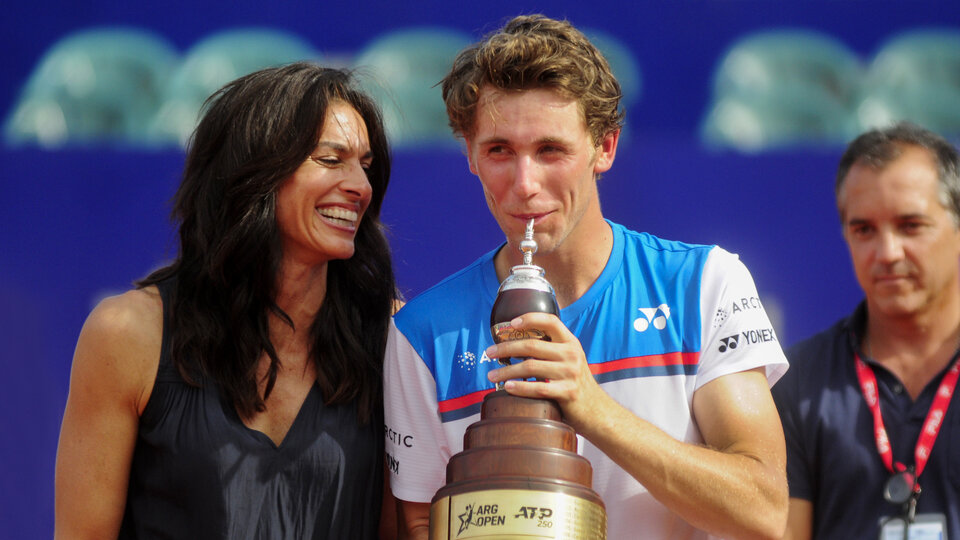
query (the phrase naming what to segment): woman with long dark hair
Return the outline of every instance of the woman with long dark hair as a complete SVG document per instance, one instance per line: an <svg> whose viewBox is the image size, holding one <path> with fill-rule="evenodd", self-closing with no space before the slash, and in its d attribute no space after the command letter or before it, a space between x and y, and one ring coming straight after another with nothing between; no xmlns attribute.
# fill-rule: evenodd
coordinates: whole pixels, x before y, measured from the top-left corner
<svg viewBox="0 0 960 540"><path fill-rule="evenodd" d="M77 344L58 451L56 471L56 537L61 538L376 538L383 492L382 359L389 319L396 295L389 251L378 217L390 174L390 156L379 109L343 71L301 63L256 72L229 83L210 98L190 146L173 213L179 227L179 253L173 263L152 273L129 292L103 300L87 318Z"/></svg>

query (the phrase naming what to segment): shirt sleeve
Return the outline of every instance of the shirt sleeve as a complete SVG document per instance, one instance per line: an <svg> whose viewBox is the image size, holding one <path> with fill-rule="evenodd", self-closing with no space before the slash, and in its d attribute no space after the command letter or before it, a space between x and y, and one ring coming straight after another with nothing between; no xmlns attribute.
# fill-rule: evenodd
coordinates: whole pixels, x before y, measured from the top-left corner
<svg viewBox="0 0 960 540"><path fill-rule="evenodd" d="M391 321L384 363L385 444L392 493L399 499L412 502L430 502L436 491L444 485L446 464L452 454L444 434L438 411L436 387L433 377L423 360L395 324Z"/></svg>
<svg viewBox="0 0 960 540"><path fill-rule="evenodd" d="M738 256L718 247L713 247L704 266L701 287L702 338L697 388L719 377L764 366L768 383L771 387L786 371L788 363L766 310L760 299L751 275Z"/></svg>

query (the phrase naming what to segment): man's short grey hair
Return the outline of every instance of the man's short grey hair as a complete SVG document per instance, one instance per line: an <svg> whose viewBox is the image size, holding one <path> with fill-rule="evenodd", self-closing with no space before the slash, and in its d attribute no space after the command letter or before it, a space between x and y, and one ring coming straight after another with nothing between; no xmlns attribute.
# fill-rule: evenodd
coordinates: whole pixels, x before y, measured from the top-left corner
<svg viewBox="0 0 960 540"><path fill-rule="evenodd" d="M903 122L886 128L870 130L860 135L849 144L840 161L836 175L835 194L839 210L839 193L851 168L859 163L880 171L899 157L907 147L913 146L926 149L934 160L938 174L940 203L950 212L956 226L960 227L960 159L956 148L943 137L929 130L909 122Z"/></svg>

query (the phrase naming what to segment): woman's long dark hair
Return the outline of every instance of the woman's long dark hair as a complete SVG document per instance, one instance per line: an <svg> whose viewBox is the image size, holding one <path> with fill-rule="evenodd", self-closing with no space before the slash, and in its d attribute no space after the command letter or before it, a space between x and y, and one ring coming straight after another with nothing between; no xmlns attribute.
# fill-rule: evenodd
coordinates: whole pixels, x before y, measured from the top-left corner
<svg viewBox="0 0 960 540"><path fill-rule="evenodd" d="M262 410L276 380L280 361L269 337L268 317L272 313L292 325L291 319L274 303L282 249L276 217L276 192L316 148L328 106L334 101L344 101L356 109L366 124L373 158L368 174L373 196L355 236L355 253L350 259L329 261L326 296L310 330L319 386L327 405L357 400L360 420L366 422L381 410L382 362L391 310L396 293L390 254L379 217L390 174L390 155L378 105L355 87L348 72L300 62L284 67L261 70L227 84L209 99L188 151L182 182L174 198L173 218L179 225L179 254L175 261L137 283L142 288L175 277L171 310L172 361L185 380L198 385L203 378L212 378L243 417ZM265 390L261 397L256 380L258 360L264 352L270 359Z"/></svg>

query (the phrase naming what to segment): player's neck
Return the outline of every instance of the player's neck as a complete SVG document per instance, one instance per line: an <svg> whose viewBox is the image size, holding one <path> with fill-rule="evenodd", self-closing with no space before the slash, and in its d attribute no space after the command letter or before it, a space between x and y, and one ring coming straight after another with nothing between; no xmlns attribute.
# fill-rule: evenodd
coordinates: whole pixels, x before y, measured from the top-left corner
<svg viewBox="0 0 960 540"><path fill-rule="evenodd" d="M538 252L534 257L534 263L544 269L546 278L554 287L558 303L561 308L571 304L585 294L603 271L609 259L613 245L613 233L609 224L601 219L601 223L586 235L583 230L574 232L558 247L548 252ZM501 281L508 275L512 266L522 263L518 255L513 257L509 245L501 249L494 261L498 276Z"/></svg>
<svg viewBox="0 0 960 540"><path fill-rule="evenodd" d="M960 306L953 305L946 309L937 310L933 313L907 317L886 317L875 313L868 316L867 330L863 340L864 353L889 370L899 378L912 398L916 399L925 386L950 362L960 343Z"/></svg>

